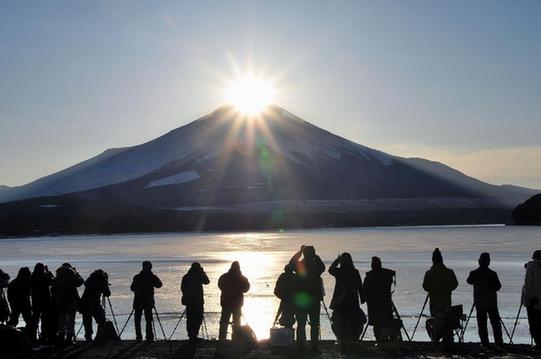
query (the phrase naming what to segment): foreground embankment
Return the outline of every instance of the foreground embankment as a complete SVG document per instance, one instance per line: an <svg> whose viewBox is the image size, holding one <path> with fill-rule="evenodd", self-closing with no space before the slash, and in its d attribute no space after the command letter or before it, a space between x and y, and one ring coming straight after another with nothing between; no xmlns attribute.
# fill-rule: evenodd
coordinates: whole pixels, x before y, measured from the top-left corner
<svg viewBox="0 0 541 359"><path fill-rule="evenodd" d="M501 349L487 349L476 343L468 343L456 344L451 348L445 351L435 348L431 343L423 342L404 343L397 345L379 347L373 342L364 342L345 352L333 341L325 341L320 344L321 353L317 354L309 351L302 353L292 350L271 351L268 341L261 341L258 348L242 356L229 346L218 351L218 343L214 341L206 341L193 345L185 341L161 341L150 343L125 340L98 346L81 342L67 348L59 349L53 347L36 349L28 358L171 358L259 358L268 359L289 358L383 358L483 358L538 358L541 354L532 352L529 345L507 345Z"/></svg>

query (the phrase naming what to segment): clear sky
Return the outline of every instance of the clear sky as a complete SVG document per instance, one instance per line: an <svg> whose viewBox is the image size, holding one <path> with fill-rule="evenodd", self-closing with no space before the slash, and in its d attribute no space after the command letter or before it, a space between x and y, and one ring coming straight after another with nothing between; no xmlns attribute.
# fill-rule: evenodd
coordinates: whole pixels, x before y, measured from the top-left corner
<svg viewBox="0 0 541 359"><path fill-rule="evenodd" d="M242 70L249 67L272 78L278 91L276 102L307 121L362 144L401 156L415 156L441 161L475 177L494 183L512 183L541 189L541 0L399 1L21 1L0 1L0 184L18 185L64 168L110 148L138 144L187 123L224 103L224 80L234 76L235 63Z"/></svg>

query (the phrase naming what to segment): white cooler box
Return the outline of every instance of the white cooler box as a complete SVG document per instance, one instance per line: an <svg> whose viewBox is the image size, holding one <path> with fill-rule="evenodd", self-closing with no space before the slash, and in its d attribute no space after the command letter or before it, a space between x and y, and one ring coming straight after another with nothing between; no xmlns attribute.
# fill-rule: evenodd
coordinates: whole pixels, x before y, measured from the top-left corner
<svg viewBox="0 0 541 359"><path fill-rule="evenodd" d="M286 328L270 328L270 338L269 342L271 347L288 347L294 344L294 334L292 329Z"/></svg>

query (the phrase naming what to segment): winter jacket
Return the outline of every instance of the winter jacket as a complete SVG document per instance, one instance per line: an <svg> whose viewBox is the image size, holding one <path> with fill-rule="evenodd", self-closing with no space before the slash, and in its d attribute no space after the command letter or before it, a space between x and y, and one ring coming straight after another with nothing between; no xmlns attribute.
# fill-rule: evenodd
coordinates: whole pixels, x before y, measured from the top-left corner
<svg viewBox="0 0 541 359"><path fill-rule="evenodd" d="M8 300L11 307L12 311L17 310L29 310L31 307L31 282L30 278L20 278L19 276L12 280L8 287L7 294Z"/></svg>
<svg viewBox="0 0 541 359"><path fill-rule="evenodd" d="M391 289L394 281L395 271L384 268L379 269L374 269L366 273L366 275L363 290L362 303L367 302L369 324L373 325L392 319L392 298Z"/></svg>
<svg viewBox="0 0 541 359"><path fill-rule="evenodd" d="M525 306L529 308L532 303L532 309L541 310L541 260L534 260L529 262L526 266L526 272L524 284L522 291L522 301Z"/></svg>
<svg viewBox="0 0 541 359"><path fill-rule="evenodd" d="M142 270L140 273L134 276L130 289L134 292L133 308L136 309L153 308L155 304L154 297L154 288L161 288L162 284L161 280L149 270Z"/></svg>
<svg viewBox="0 0 541 359"><path fill-rule="evenodd" d="M85 289L81 298L80 309L81 313L88 311L90 311L97 306L101 306L100 300L102 295L105 297L109 297L111 294L109 287L109 283L106 275L102 272L93 272L85 282Z"/></svg>
<svg viewBox="0 0 541 359"><path fill-rule="evenodd" d="M54 276L51 272L47 271L42 273L34 272L31 277L32 293L32 303L34 310L48 310L50 307L52 302L51 299L51 293L50 288L52 285L54 280Z"/></svg>
<svg viewBox="0 0 541 359"><path fill-rule="evenodd" d="M222 307L230 309L236 309L241 308L243 304L244 294L249 290L250 286L247 278L243 276L240 272L235 272L229 271L221 276L218 281L218 286L221 291L220 303Z"/></svg>
<svg viewBox="0 0 541 359"><path fill-rule="evenodd" d="M207 275L202 268L196 269L190 269L183 277L181 282L182 304L189 306L203 306L204 302L204 296L203 285L206 285L210 283L209 279Z"/></svg>
<svg viewBox="0 0 541 359"><path fill-rule="evenodd" d="M56 277L51 288L51 292L53 297L53 301L58 312L61 313L75 311L80 299L77 288L81 286L84 282L83 278L78 274L74 268L67 266L62 266L56 270Z"/></svg>
<svg viewBox="0 0 541 359"><path fill-rule="evenodd" d="M451 294L458 286L458 282L456 277L454 271L448 268L443 264L434 264L425 274L422 286L423 286L424 290L429 293L431 307L432 305L447 306L451 306Z"/></svg>
<svg viewBox="0 0 541 359"><path fill-rule="evenodd" d="M306 258L299 261L301 255L300 251L291 258L290 263L295 269L295 272L298 276L299 291L304 292L312 296L318 302L323 299L325 292L324 294L323 282L321 278L322 273L325 271L325 266L321 259L317 255L310 259Z"/></svg>
<svg viewBox="0 0 541 359"><path fill-rule="evenodd" d="M497 308L497 293L502 287L499 279L497 273L487 267L480 267L472 272L471 271L467 279L467 283L474 286L474 303L477 308Z"/></svg>

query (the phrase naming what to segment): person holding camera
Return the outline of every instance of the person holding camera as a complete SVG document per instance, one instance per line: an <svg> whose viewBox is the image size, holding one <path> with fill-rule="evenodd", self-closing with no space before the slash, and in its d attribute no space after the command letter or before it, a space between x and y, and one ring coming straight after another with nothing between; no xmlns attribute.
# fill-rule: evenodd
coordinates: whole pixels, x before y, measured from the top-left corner
<svg viewBox="0 0 541 359"><path fill-rule="evenodd" d="M530 329L530 333L535 343L534 350L541 350L541 250L536 250L533 254L532 258L533 260L527 263L524 285L522 291L522 301L527 310L528 320Z"/></svg>
<svg viewBox="0 0 541 359"><path fill-rule="evenodd" d="M58 317L57 340L60 345L65 344L69 345L73 344L75 337L75 317L78 304L80 299L78 289L84 282L83 278L79 274L75 268L68 263L65 263L57 269L55 278L51 290L54 305Z"/></svg>
<svg viewBox="0 0 541 359"><path fill-rule="evenodd" d="M474 303L476 310L478 332L482 345L489 347L489 341L487 323L487 315L490 320L494 336L494 341L497 346L503 346L501 319L498 309L497 298L497 293L502 287L501 283L496 272L489 268L491 259L489 253L484 252L480 256L478 262L480 267L470 273L467 279L468 284L473 285L474 291Z"/></svg>
<svg viewBox="0 0 541 359"><path fill-rule="evenodd" d="M292 329L295 322L295 311L294 296L297 289L297 276L294 272L294 267L288 263L284 268L284 272L279 277L275 285L274 294L280 299L279 312L280 316L279 320L279 324L288 329Z"/></svg>
<svg viewBox="0 0 541 359"><path fill-rule="evenodd" d="M366 322L366 316L360 306L360 300L363 289L363 285L360 273L355 267L350 253L341 253L331 265L328 271L335 278L336 282L330 307L333 311L332 316L332 328L338 340L343 344L356 342L362 333L363 326Z"/></svg>
<svg viewBox="0 0 541 359"><path fill-rule="evenodd" d="M382 336L382 332L393 320L392 286L395 278L395 271L388 269L382 267L382 263L380 257L374 256L371 261L371 266L372 270L366 273L365 281L363 289L362 303L367 302L368 316L368 324L373 326L374 334L376 341L380 342L387 339Z"/></svg>
<svg viewBox="0 0 541 359"><path fill-rule="evenodd" d="M109 297L111 294L109 287L108 274L99 268L91 274L84 283L85 287L79 306L79 310L82 315L85 332L85 339L88 343L92 341L93 327L92 318L97 322L98 330L106 321L105 310L101 303L101 297Z"/></svg>
<svg viewBox="0 0 541 359"><path fill-rule="evenodd" d="M16 278L9 284L7 293L9 302L11 309L11 315L7 325L15 327L19 324L19 318L21 314L26 324L25 326L25 330L30 331L32 327L31 285L31 270L27 267L20 268Z"/></svg>
<svg viewBox="0 0 541 359"><path fill-rule="evenodd" d="M203 320L204 312L204 296L203 285L206 285L210 283L209 279L204 270L198 262L194 262L187 273L183 277L181 283L181 288L182 296L181 300L182 304L186 306L186 316L188 337L190 341L195 341L199 340L198 335Z"/></svg>
<svg viewBox="0 0 541 359"><path fill-rule="evenodd" d="M242 274L239 262L234 260L228 272L221 275L218 281L218 286L221 291L220 302L222 308L221 313L219 327L219 339L221 343L225 342L227 335L227 331L231 316L233 319L233 332L240 328L241 325L242 307L244 303L244 295L250 288L250 284L247 278Z"/></svg>
<svg viewBox="0 0 541 359"><path fill-rule="evenodd" d="M36 331L41 319L41 337L39 338L41 342L53 342L55 338L55 325L52 313L52 302L50 290L54 280L54 276L43 263L37 263L34 267L31 278L32 294L33 323L34 329Z"/></svg>
<svg viewBox="0 0 541 359"><path fill-rule="evenodd" d="M152 272L152 264L149 260L142 263L142 271L138 274L134 276L130 289L134 292L134 299L133 303L136 338L137 342L142 340L141 325L141 319L144 311L146 326L146 340L150 342L154 341L154 336L152 324L153 319L153 315L152 311L155 305L154 294L154 288L161 288L163 284L159 278Z"/></svg>
<svg viewBox="0 0 541 359"><path fill-rule="evenodd" d="M0 269L0 323L4 323L8 321L10 314L10 309L6 298L4 292L4 288L8 288L10 278L9 274L4 272Z"/></svg>
<svg viewBox="0 0 541 359"><path fill-rule="evenodd" d="M320 303L323 299L324 294L323 283L321 276L325 270L325 266L320 257L317 255L314 247L302 245L299 251L293 255L289 263L293 268L298 277L298 286L295 297L297 328L297 342L299 349L303 350L306 340L306 323L309 316L310 322L311 350L318 352L320 317Z"/></svg>

